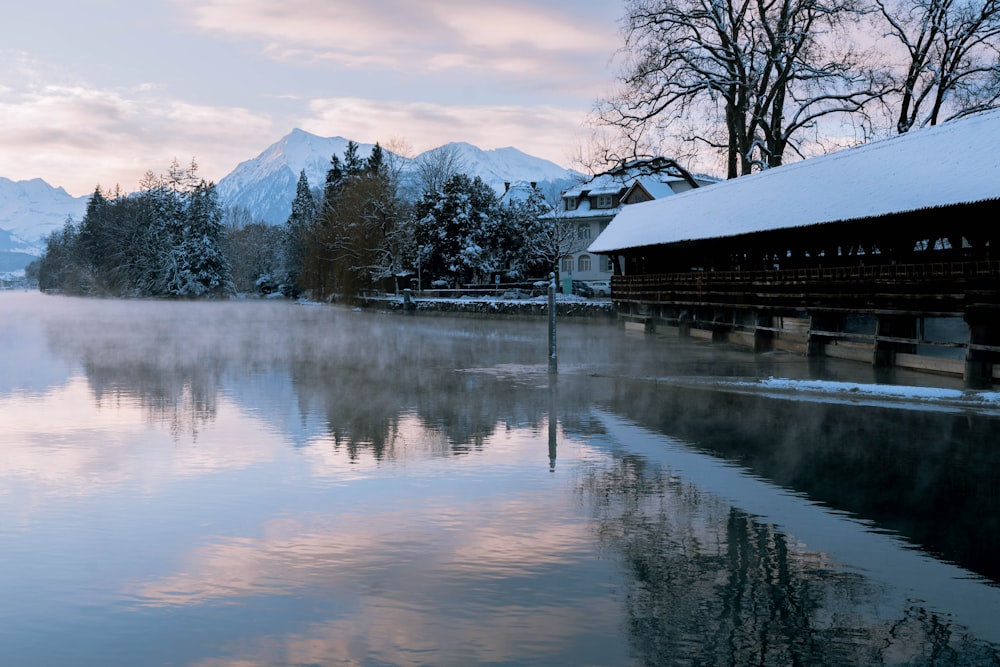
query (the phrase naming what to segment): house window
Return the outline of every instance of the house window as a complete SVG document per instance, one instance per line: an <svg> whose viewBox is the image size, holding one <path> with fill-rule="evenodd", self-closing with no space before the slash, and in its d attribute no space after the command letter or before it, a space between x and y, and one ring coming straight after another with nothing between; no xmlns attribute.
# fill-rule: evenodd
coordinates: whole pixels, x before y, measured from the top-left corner
<svg viewBox="0 0 1000 667"><path fill-rule="evenodd" d="M592 264L590 255L581 255L578 260L578 268L579 272L590 272Z"/></svg>
<svg viewBox="0 0 1000 667"><path fill-rule="evenodd" d="M605 271L608 272L613 273L614 269L614 262L612 256L605 256Z"/></svg>
<svg viewBox="0 0 1000 667"><path fill-rule="evenodd" d="M613 196L609 194L603 194L596 197L596 208L601 209L607 209L613 207Z"/></svg>
<svg viewBox="0 0 1000 667"><path fill-rule="evenodd" d="M574 266L574 259L570 256L562 257L560 269L561 273L566 274L572 274Z"/></svg>
<svg viewBox="0 0 1000 667"><path fill-rule="evenodd" d="M566 197L565 200L565 207L567 211L577 210L578 205L578 201L576 197Z"/></svg>
<svg viewBox="0 0 1000 667"><path fill-rule="evenodd" d="M582 240L590 239L591 235L591 229L589 224L585 223L578 224L578 238Z"/></svg>

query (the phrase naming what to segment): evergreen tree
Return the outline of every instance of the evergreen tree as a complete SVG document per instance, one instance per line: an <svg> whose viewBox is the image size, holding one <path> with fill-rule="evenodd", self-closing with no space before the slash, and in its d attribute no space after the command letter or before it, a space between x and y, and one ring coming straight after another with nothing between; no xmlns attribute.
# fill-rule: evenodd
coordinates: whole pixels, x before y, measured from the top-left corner
<svg viewBox="0 0 1000 667"><path fill-rule="evenodd" d="M465 174L456 174L447 180L441 192L425 192L416 208L415 236L417 245L422 249L422 265L433 275L457 284L488 280L489 274L503 270L505 247L509 239L496 194L480 177L471 178Z"/></svg>
<svg viewBox="0 0 1000 667"><path fill-rule="evenodd" d="M336 199L339 193L341 187L347 176L347 173L343 166L339 157L334 154L331 158L331 164L327 172L325 182L323 194L324 198L323 204L325 208L333 203Z"/></svg>
<svg viewBox="0 0 1000 667"><path fill-rule="evenodd" d="M221 294L233 291L230 268L221 246L223 228L221 223L222 213L214 183L206 183L203 179L191 191L184 194L184 206L182 215L175 226L171 260L168 265L167 293L174 296L186 297Z"/></svg>
<svg viewBox="0 0 1000 667"><path fill-rule="evenodd" d="M399 267L401 246L398 236L401 207L395 182L389 172L382 149L377 145L368 159L362 160L358 155L358 144L349 141L342 161L335 157L331 159L331 168L327 175L324 204L309 231L301 283L317 297L350 299L362 291L375 287L378 281L392 274L392 267Z"/></svg>
<svg viewBox="0 0 1000 667"><path fill-rule="evenodd" d="M96 274L101 275L107 273L116 260L117 241L113 225L110 219L111 206L98 185L88 201L85 214L79 229L79 241L84 256Z"/></svg>
<svg viewBox="0 0 1000 667"><path fill-rule="evenodd" d="M237 227L227 225L223 241L223 249L231 267L232 280L236 291L240 293L257 293L268 294L278 289L286 290L287 283L283 283L284 247L287 234L285 227L271 225L260 222L250 222Z"/></svg>
<svg viewBox="0 0 1000 667"><path fill-rule="evenodd" d="M85 217L78 229L70 224L60 233L52 236L39 268L43 289L59 288L74 293L95 293L142 296L196 296L225 293L232 289L229 266L221 247L222 234L221 211L214 185L195 180L196 163L182 169L175 160L163 178L147 171L138 192L128 196L117 192L112 196L97 188L88 203Z"/></svg>
<svg viewBox="0 0 1000 667"><path fill-rule="evenodd" d="M53 231L46 239L46 249L39 261L38 271L39 289L43 291L59 290L78 295L91 293L93 288L91 275L85 264L79 237L79 230L71 219L67 219L62 230Z"/></svg>
<svg viewBox="0 0 1000 667"><path fill-rule="evenodd" d="M364 171L366 175L374 177L386 177L388 168L385 158L383 150L380 145L376 142L371 153L364 164Z"/></svg>
<svg viewBox="0 0 1000 667"><path fill-rule="evenodd" d="M365 161L359 156L359 145L352 140L349 140L344 154L344 169L348 177L352 177L357 175L365 168Z"/></svg>
<svg viewBox="0 0 1000 667"><path fill-rule="evenodd" d="M292 203L291 212L283 231L283 260L285 277L286 295L294 296L302 289L301 278L309 231L317 216L316 204L305 173L304 168L300 173L296 188L296 195Z"/></svg>

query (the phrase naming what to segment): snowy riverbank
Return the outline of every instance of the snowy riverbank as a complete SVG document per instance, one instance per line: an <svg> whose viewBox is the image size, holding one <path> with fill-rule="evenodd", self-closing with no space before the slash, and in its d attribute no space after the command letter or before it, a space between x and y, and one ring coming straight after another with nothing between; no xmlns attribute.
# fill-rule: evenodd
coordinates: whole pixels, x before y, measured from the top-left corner
<svg viewBox="0 0 1000 667"><path fill-rule="evenodd" d="M546 316L548 312L548 296L541 296L525 299L505 299L501 297L476 295L454 298L432 297L410 297L411 312L422 313L441 313L492 316L496 315L534 317ZM609 299L585 298L574 295L557 294L556 299L557 316L562 317L583 317L614 318L617 312L614 305ZM406 306L403 296L389 295L374 297L365 297L363 307L404 313Z"/></svg>
<svg viewBox="0 0 1000 667"><path fill-rule="evenodd" d="M929 386L899 385L796 379L771 377L767 378L723 379L712 377L664 377L654 379L660 383L703 388L707 386L720 391L765 396L782 400L884 407L897 409L954 413L971 413L1000 416L1000 392L983 390L957 389Z"/></svg>

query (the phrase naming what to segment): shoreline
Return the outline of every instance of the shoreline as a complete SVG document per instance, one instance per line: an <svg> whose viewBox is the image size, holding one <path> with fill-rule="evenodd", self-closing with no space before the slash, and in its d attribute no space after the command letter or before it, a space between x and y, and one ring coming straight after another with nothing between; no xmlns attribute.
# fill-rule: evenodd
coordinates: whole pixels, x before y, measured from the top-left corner
<svg viewBox="0 0 1000 667"><path fill-rule="evenodd" d="M472 297L456 298L422 298L412 297L408 306L402 296L387 296L385 297L363 297L360 301L360 308L365 309L382 310L387 312L411 314L433 314L525 317L531 319L549 316L548 299L543 297L522 300L488 299ZM562 296L556 300L556 313L558 317L595 318L613 321L617 319L618 312L614 303L609 300L590 300L578 297L567 298Z"/></svg>

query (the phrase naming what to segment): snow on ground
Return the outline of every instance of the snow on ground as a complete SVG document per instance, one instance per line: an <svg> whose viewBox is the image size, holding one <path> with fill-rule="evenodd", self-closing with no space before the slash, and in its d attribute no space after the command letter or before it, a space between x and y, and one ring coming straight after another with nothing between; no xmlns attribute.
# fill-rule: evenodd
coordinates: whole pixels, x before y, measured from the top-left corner
<svg viewBox="0 0 1000 667"><path fill-rule="evenodd" d="M788 400L810 400L820 402L851 403L908 409L935 410L952 412L965 410L1000 414L1000 392L903 385L890 385L814 380L801 380L770 377L765 379L753 380L717 381L721 388L763 394Z"/></svg>
<svg viewBox="0 0 1000 667"><path fill-rule="evenodd" d="M437 303L462 304L477 303L536 303L547 304L548 296L543 294L535 297L515 297L491 294L471 294L459 297L444 297L426 293L420 295L416 292L412 292L411 297L414 301ZM611 303L610 297L585 297L556 293L556 303L565 303L607 305ZM383 299L387 301L402 302L404 297L400 295L387 294L383 297L369 297L370 300Z"/></svg>

